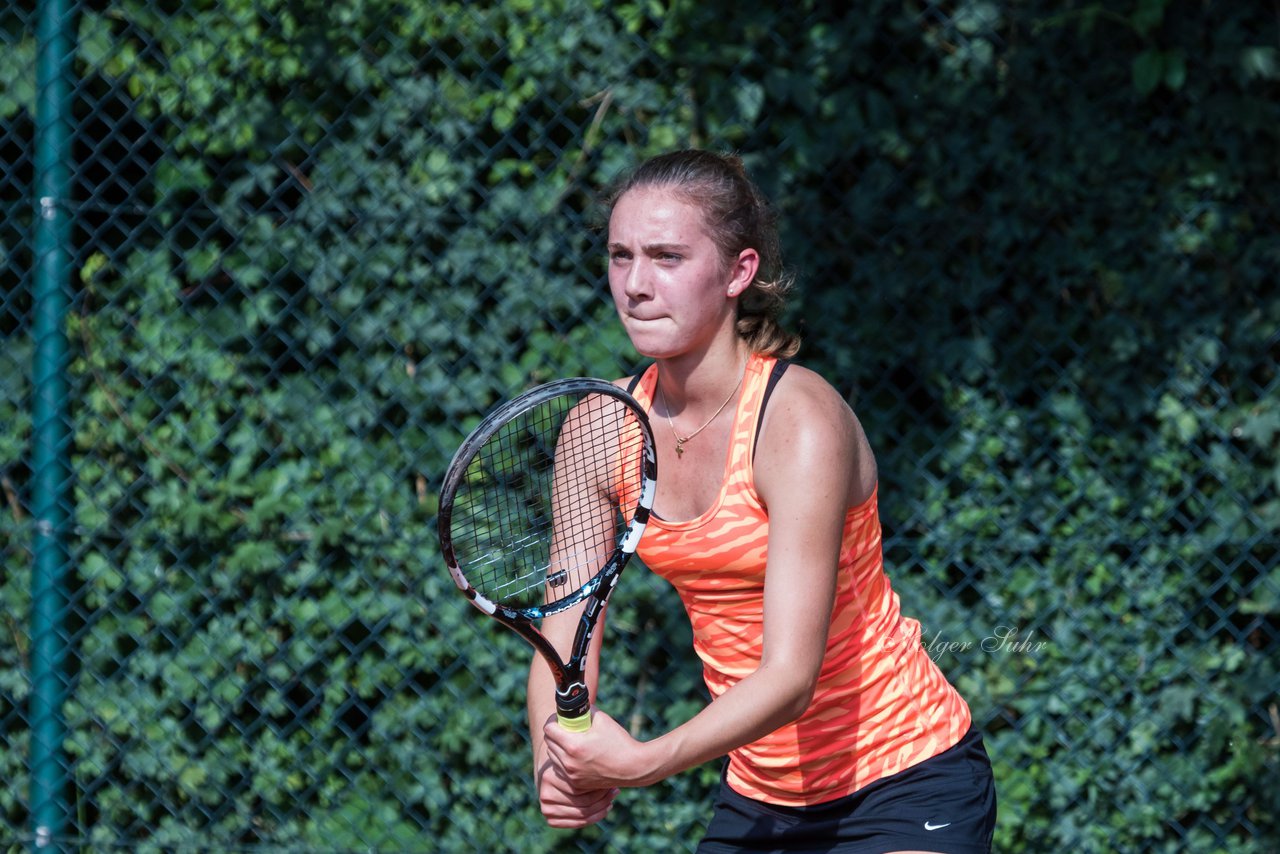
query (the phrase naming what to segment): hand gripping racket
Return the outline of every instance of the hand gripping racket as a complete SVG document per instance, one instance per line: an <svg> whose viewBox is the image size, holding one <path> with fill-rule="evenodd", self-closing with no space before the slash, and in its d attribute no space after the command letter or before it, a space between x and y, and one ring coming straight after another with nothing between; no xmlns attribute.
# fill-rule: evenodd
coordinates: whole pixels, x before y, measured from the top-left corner
<svg viewBox="0 0 1280 854"><path fill-rule="evenodd" d="M539 386L506 403L483 420L457 450L444 479L437 524L443 556L455 583L476 607L518 633L546 660L555 678L558 720L569 730L584 731L590 727L590 699L584 672L589 644L599 618L647 523L656 485L656 451L647 415L627 392L603 380L576 377ZM563 659L537 626L539 620L585 602L568 658Z"/></svg>

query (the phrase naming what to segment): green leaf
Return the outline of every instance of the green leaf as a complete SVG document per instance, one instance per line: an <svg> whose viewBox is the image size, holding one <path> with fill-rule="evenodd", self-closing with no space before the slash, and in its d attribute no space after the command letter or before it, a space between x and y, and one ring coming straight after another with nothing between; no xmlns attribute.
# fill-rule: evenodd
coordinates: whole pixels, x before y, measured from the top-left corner
<svg viewBox="0 0 1280 854"><path fill-rule="evenodd" d="M1169 90L1180 91L1185 82L1187 70L1185 56L1181 50L1167 52L1164 56L1163 83Z"/></svg>
<svg viewBox="0 0 1280 854"><path fill-rule="evenodd" d="M1132 75L1133 85L1141 95L1147 95L1151 93L1160 85L1166 74L1166 57L1159 49L1151 48L1138 55L1132 62Z"/></svg>

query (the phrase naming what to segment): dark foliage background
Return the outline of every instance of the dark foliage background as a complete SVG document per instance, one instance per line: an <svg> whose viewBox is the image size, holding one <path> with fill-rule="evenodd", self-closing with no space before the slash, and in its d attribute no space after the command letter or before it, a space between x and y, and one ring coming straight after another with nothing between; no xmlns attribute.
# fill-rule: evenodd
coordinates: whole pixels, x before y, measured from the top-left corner
<svg viewBox="0 0 1280 854"><path fill-rule="evenodd" d="M435 489L455 445L491 405L534 383L569 374L617 375L636 365L605 301L595 193L624 167L675 145L738 150L776 202L801 288L792 314L807 336L802 358L849 394L880 456L890 574L938 660L970 701L998 769L1000 851L1274 851L1278 845L1280 420L1276 361L1280 346L1280 28L1275 5L1158 0L1105 3L978 0L757 5L559 0L453 3L132 0L75 7L75 192L60 202L75 218L70 371L75 523L67 639L74 653L66 746L72 847L655 851L694 844L719 770L709 766L622 798L602 828L562 835L541 825L528 780L520 641L477 620L453 593L434 546ZM0 483L0 842L17 850L29 839L33 142L35 6L17 2L0 13ZM604 705L644 737L686 719L703 700L682 614L669 590L640 570L628 572L610 621Z"/></svg>

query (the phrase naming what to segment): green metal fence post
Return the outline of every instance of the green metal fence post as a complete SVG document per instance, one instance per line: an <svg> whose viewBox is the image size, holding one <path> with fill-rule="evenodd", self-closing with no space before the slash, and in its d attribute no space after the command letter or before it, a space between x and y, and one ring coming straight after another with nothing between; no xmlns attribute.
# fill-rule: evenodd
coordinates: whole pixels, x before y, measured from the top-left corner
<svg viewBox="0 0 1280 854"><path fill-rule="evenodd" d="M72 147L71 79L73 48L68 0L42 0L39 6L35 148L35 193L37 206L34 233L33 481L32 490L34 529L31 630L31 816L36 850L58 845L67 827L67 764L63 749L65 731L62 710L67 688L66 659L68 642L63 625L67 612L65 584L69 561L67 530L71 501L68 453L70 433L65 372L69 356L65 325L69 301L71 223L66 201L70 194Z"/></svg>

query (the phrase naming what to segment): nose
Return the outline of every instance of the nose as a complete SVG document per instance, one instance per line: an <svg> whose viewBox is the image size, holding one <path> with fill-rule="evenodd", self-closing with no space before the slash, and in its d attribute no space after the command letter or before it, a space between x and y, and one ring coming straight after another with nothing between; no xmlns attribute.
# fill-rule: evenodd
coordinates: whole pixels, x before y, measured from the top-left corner
<svg viewBox="0 0 1280 854"><path fill-rule="evenodd" d="M627 297L634 300L642 299L650 295L650 288L647 276L644 271L645 265L637 260L633 260L626 268L624 273L623 290Z"/></svg>

